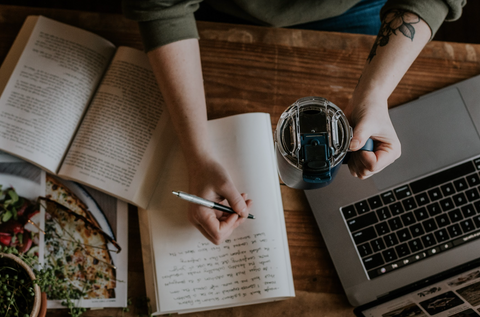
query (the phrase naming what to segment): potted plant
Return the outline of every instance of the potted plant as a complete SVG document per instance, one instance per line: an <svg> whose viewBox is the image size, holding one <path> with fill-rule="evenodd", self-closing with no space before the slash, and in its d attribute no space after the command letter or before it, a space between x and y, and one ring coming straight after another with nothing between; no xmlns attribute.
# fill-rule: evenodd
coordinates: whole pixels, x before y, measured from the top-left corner
<svg viewBox="0 0 480 317"><path fill-rule="evenodd" d="M46 294L41 292L36 276L30 266L17 255L10 253L0 253L0 315L4 316L43 317L46 315L47 301ZM5 248L2 251L12 252L11 249Z"/></svg>

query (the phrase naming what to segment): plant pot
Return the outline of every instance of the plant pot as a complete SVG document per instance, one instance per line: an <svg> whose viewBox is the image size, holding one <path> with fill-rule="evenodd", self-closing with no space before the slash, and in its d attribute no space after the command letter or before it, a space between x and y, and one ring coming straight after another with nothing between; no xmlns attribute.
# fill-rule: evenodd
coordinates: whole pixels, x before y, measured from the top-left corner
<svg viewBox="0 0 480 317"><path fill-rule="evenodd" d="M34 285L34 301L32 310L29 317L43 317L46 315L47 301L46 294L41 292L39 285ZM0 253L0 258L7 258L13 262L17 263L21 267L22 267L30 278L30 279L34 280L35 276L31 268L22 260L18 257L12 254Z"/></svg>

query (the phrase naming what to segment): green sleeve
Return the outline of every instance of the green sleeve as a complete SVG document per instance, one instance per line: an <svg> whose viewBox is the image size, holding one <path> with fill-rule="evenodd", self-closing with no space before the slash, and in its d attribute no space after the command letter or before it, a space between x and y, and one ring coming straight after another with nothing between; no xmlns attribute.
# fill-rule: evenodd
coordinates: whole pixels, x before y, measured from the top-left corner
<svg viewBox="0 0 480 317"><path fill-rule="evenodd" d="M438 30L441 25L444 21L452 21L457 19L461 16L463 7L466 3L466 0L400 0L389 0L381 10L381 18L383 19L386 13L393 9L402 9L416 14L428 24L432 32L432 38Z"/></svg>
<svg viewBox="0 0 480 317"><path fill-rule="evenodd" d="M195 38L199 38L194 16L194 12L198 9L200 0L122 0L122 8L124 15L128 18L138 22L140 31L145 48L147 52L161 46L184 39Z"/></svg>

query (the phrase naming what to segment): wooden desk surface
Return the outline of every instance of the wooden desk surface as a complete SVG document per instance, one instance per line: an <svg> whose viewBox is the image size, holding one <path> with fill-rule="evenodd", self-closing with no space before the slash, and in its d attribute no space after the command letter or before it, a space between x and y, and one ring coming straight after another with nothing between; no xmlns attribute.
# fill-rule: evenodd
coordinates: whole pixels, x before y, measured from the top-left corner
<svg viewBox="0 0 480 317"><path fill-rule="evenodd" d="M352 93L374 40L374 36L257 27L199 22L200 42L209 118L216 118L240 113L260 111L271 113L273 130L281 113L298 98L306 96L322 96L341 106L346 104ZM312 213L302 191L295 190L281 186L296 294L296 298L279 302L191 314L191 316L269 316L282 314L286 316L352 316L352 308L348 303ZM391 107L404 103L427 93L473 76L480 73L480 45L443 42L431 42L425 48L392 95L389 101ZM26 16L40 14L68 24L83 28L105 37L117 45L124 45L143 49L136 23L117 15L9 6L0 6L0 62L4 59ZM137 304L145 294L137 211L131 207L129 214L129 296L133 302L128 313L118 309L107 309L87 312L84 316L138 316L146 313L145 307ZM64 316L66 311L50 311L48 316Z"/></svg>

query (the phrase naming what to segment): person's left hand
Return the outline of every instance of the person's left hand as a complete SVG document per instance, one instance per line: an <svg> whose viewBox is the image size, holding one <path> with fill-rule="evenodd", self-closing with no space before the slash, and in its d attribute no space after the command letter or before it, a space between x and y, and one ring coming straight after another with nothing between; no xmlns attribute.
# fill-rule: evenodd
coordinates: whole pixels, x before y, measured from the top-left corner
<svg viewBox="0 0 480 317"><path fill-rule="evenodd" d="M358 151L351 155L348 165L352 175L361 179L365 179L382 170L397 159L401 154L401 145L390 119L388 112L388 107L386 102L379 102L375 101L354 103L352 100L346 111L350 123L353 127L353 136L350 146L351 151ZM364 146L368 138L372 138L375 143L373 152L358 150Z"/></svg>

